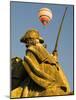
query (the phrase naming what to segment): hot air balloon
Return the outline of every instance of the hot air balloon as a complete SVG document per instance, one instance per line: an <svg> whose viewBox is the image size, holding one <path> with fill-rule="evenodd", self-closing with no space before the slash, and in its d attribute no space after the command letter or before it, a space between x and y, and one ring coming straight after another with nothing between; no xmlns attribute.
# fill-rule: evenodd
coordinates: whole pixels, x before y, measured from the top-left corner
<svg viewBox="0 0 76 100"><path fill-rule="evenodd" d="M52 12L50 9L46 8L41 8L38 13L38 15L39 19L44 26L46 26L52 19L52 15L53 17Z"/></svg>

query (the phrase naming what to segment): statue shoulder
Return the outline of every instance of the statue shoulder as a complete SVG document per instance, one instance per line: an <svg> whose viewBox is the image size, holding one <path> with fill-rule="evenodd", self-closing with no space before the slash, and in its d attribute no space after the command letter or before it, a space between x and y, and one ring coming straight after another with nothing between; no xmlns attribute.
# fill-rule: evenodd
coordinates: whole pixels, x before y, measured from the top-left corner
<svg viewBox="0 0 76 100"><path fill-rule="evenodd" d="M44 49L46 49L41 45L37 45L35 46L31 46L27 49L26 54L27 55L30 53L28 52L32 53L31 56L32 54L35 55L36 59L37 59L42 62L43 61L47 58L47 55Z"/></svg>

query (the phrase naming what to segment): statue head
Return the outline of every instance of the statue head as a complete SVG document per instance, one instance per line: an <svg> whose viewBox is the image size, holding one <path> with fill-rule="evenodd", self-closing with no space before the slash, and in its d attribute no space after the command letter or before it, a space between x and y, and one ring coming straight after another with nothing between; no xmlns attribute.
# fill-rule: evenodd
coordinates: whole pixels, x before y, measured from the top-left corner
<svg viewBox="0 0 76 100"><path fill-rule="evenodd" d="M40 35L39 31L35 29L31 29L27 31L21 39L20 41L26 44L26 48L27 47L31 45L35 45L37 43L44 43L44 41L42 37Z"/></svg>

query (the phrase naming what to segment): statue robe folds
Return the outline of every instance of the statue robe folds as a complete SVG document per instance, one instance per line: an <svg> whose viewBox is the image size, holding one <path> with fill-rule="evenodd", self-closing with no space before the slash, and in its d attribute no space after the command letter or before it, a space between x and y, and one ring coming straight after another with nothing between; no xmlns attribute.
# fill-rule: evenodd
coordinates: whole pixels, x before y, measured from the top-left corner
<svg viewBox="0 0 76 100"><path fill-rule="evenodd" d="M11 97L26 97L41 96L47 96L62 95L67 95L70 91L69 85L67 80L64 74L64 73L61 68L59 64L54 57L52 53L51 55L46 49L47 48L44 48L42 44L38 43L38 44L30 46L28 48L26 52L26 56L24 58L23 62L22 62L26 72L28 73L28 76L24 76L29 78L26 79L28 80L27 82L25 77L24 87L23 88L20 86L17 88L11 91Z"/></svg>

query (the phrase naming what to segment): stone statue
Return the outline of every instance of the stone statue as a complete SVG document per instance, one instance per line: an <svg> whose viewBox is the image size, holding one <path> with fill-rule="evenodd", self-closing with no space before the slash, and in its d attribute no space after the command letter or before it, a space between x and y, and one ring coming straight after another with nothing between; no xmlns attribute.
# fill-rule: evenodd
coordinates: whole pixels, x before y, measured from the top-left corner
<svg viewBox="0 0 76 100"><path fill-rule="evenodd" d="M52 96L61 95L65 95L69 94L70 90L69 84L65 75L58 61L58 55L57 51L53 51L53 53L48 52L46 47L44 45L44 41L42 37L40 35L39 31L35 29L29 29L21 39L20 41L26 44L26 55L25 55L23 60L19 58L16 57L14 62L14 59L12 59L11 65L15 66L16 67L16 64L18 67L16 69L16 73L13 69L14 67L12 67L12 78L11 94L11 98L29 97L46 96ZM21 70L19 74L18 75L17 70ZM14 87L13 85L14 83Z"/></svg>

